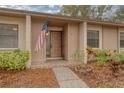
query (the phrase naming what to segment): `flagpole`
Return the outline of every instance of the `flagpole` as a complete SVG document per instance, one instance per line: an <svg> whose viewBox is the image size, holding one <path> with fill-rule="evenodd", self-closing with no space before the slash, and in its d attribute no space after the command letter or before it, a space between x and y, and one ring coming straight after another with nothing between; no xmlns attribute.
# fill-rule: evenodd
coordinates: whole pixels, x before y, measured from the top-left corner
<svg viewBox="0 0 124 93"><path fill-rule="evenodd" d="M43 52L44 58L44 63L46 60L46 33L48 30L48 24L45 32L44 45L44 54ZM48 20L48 17L45 18Z"/></svg>
<svg viewBox="0 0 124 93"><path fill-rule="evenodd" d="M46 36L47 28L45 32L44 44L43 49L44 49L43 53L44 57L44 63L46 60Z"/></svg>

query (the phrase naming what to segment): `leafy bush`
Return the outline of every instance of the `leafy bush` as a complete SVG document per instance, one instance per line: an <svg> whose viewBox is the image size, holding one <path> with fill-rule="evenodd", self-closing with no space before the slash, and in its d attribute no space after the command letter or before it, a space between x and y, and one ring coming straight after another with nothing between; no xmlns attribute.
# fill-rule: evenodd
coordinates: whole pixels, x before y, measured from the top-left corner
<svg viewBox="0 0 124 93"><path fill-rule="evenodd" d="M111 69L112 67L113 75L116 76L118 75L116 74L119 70L121 66L124 66L120 63L124 62L124 53L116 53L112 55L112 61L110 63Z"/></svg>
<svg viewBox="0 0 124 93"><path fill-rule="evenodd" d="M100 49L96 49L98 50L95 50L95 56L98 57L105 56L105 51Z"/></svg>
<svg viewBox="0 0 124 93"><path fill-rule="evenodd" d="M113 50L108 49L104 50L100 49L92 49L93 52L94 50L94 55L92 55L90 59L93 61L97 61L98 63L103 64L109 60L111 60L111 56L113 52L111 51Z"/></svg>
<svg viewBox="0 0 124 93"><path fill-rule="evenodd" d="M8 70L13 69L18 69L19 70L27 68L26 67L26 65L29 59L29 53L30 55L29 51L24 51L17 49L13 51L0 51L0 68L3 69L10 69Z"/></svg>
<svg viewBox="0 0 124 93"><path fill-rule="evenodd" d="M93 48L89 47L86 48L88 55L94 55L95 54L95 50Z"/></svg>
<svg viewBox="0 0 124 93"><path fill-rule="evenodd" d="M83 51L77 50L73 55L73 59L76 61L82 61L84 56L84 55Z"/></svg>
<svg viewBox="0 0 124 93"><path fill-rule="evenodd" d="M117 62L119 63L124 61L124 53L115 53L112 57L112 61Z"/></svg>
<svg viewBox="0 0 124 93"><path fill-rule="evenodd" d="M105 50L97 49L96 51L95 49L95 54L92 59L93 60L98 62L99 64L103 65L107 62L108 58L107 60L107 55L111 54L107 51L109 50Z"/></svg>
<svg viewBox="0 0 124 93"><path fill-rule="evenodd" d="M111 56L113 52L111 49L105 49L107 50L103 50L105 51L105 55L107 56Z"/></svg>
<svg viewBox="0 0 124 93"><path fill-rule="evenodd" d="M100 57L95 57L96 61L100 64L103 65L107 62L107 58L104 56L98 56Z"/></svg>

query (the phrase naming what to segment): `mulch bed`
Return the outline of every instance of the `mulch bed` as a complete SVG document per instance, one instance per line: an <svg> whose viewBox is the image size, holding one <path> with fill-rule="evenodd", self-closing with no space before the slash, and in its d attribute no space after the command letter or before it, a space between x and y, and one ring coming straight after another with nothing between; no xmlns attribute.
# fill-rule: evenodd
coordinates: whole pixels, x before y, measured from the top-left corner
<svg viewBox="0 0 124 93"><path fill-rule="evenodd" d="M10 71L0 70L0 87L5 88L21 88L19 87L24 88L52 88L59 87L59 86L53 71L51 70L53 69L26 69L28 70L18 71Z"/></svg>
<svg viewBox="0 0 124 93"><path fill-rule="evenodd" d="M113 71L111 67L110 68L110 64L109 62L107 63L103 66L104 65L99 65L98 63L94 62L87 62L89 63L85 65L87 70L90 68L93 70L91 71L90 71L87 73L83 73L79 71L75 71L74 67L71 67L72 70L84 81L85 81L85 82L89 87L94 88L98 87L107 88L120 87L124 87L124 71L123 69L119 69L118 72L117 72L113 74Z"/></svg>

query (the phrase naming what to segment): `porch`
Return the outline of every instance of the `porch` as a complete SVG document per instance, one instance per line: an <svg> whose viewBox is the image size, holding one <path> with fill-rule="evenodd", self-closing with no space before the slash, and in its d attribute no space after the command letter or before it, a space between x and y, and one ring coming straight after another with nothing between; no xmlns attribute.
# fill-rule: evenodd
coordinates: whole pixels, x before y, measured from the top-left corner
<svg viewBox="0 0 124 93"><path fill-rule="evenodd" d="M80 62L69 61L63 60L47 60L46 62L42 63L39 65L32 65L31 68L50 68L59 67L63 67L72 66L77 64L77 65L82 63Z"/></svg>
<svg viewBox="0 0 124 93"><path fill-rule="evenodd" d="M32 17L32 23L31 28L32 26L31 37L31 44L32 48L31 49L32 53L31 62L31 67L42 67L42 66L46 67L63 66L67 66L72 64L76 64L77 63L73 63L73 55L78 49L82 50L82 47L83 45L85 49L84 43L87 43L82 41L84 41L84 36L82 39L82 36L86 35L84 34L84 30L86 30L86 24L84 23L80 24L79 22L73 21L62 20L58 20L50 18L49 17L49 22L46 36L46 40L45 40L43 48L39 51L37 53L34 51L38 36L39 36L42 23L43 23L46 18L45 18L41 20L40 21L38 17ZM79 28L80 27L82 28ZM49 59L51 60L48 60Z"/></svg>

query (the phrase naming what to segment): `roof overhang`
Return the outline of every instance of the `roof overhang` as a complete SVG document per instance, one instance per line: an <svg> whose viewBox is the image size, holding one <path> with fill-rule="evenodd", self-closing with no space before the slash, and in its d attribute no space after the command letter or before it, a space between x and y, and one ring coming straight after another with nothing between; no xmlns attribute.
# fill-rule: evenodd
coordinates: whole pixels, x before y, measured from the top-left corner
<svg viewBox="0 0 124 93"><path fill-rule="evenodd" d="M64 16L55 14L51 14L38 12L23 10L12 9L4 8L0 8L0 15L13 16L21 17L25 17L25 15L30 15L35 18L40 17L46 18L47 17L51 19L52 20L53 19L54 20L65 21L69 22L70 21L81 23L79 22L84 22L84 21L89 23L90 24L97 24L106 25L117 26L124 27L124 24L122 23L117 23L106 21L102 21L88 20L77 18L68 16Z"/></svg>

